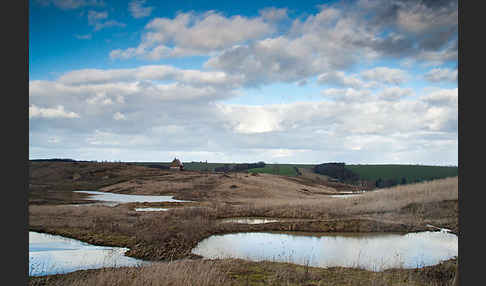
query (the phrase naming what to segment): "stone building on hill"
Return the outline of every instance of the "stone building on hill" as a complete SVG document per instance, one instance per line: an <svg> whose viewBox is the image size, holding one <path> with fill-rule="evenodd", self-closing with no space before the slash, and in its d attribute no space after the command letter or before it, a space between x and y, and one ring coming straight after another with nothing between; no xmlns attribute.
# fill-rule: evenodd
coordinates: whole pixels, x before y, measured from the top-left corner
<svg viewBox="0 0 486 286"><path fill-rule="evenodd" d="M175 158L174 159L171 164L170 167L171 170L181 170L182 172L183 168L183 165L181 161L179 159Z"/></svg>

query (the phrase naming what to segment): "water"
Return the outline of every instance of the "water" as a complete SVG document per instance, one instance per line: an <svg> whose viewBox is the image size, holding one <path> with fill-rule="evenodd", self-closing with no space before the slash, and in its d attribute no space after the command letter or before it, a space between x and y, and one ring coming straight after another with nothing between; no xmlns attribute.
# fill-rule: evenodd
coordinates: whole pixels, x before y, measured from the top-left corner
<svg viewBox="0 0 486 286"><path fill-rule="evenodd" d="M86 193L92 195L87 199L92 200L96 200L105 202L116 203L147 202L188 202L190 201L179 200L173 199L173 196L165 196L143 195L133 195L110 193L106 192L92 191L74 191L80 193ZM110 205L113 206L113 204Z"/></svg>
<svg viewBox="0 0 486 286"><path fill-rule="evenodd" d="M356 197L357 197L365 192L366 191L359 191L357 192L341 192L338 194L333 195L329 195L329 197L343 198Z"/></svg>
<svg viewBox="0 0 486 286"><path fill-rule="evenodd" d="M280 262L285 262L320 267L332 267L336 266L349 267L358 267L373 271L380 271L391 268L413 268L434 265L444 260L452 258L458 254L458 239L456 235L444 232L426 232L403 234L377 233L359 234L326 234L278 233L243 233L220 235L214 235L202 241L191 251L206 258L238 258L256 261L266 260Z"/></svg>
<svg viewBox="0 0 486 286"><path fill-rule="evenodd" d="M152 208L148 207L146 208L135 208L135 211L167 211L170 209L166 208Z"/></svg>
<svg viewBox="0 0 486 286"><path fill-rule="evenodd" d="M232 223L251 224L260 224L273 222L277 222L280 221L276 219L264 218L256 218L245 217L241 218L232 218L222 219L221 222L224 223Z"/></svg>
<svg viewBox="0 0 486 286"><path fill-rule="evenodd" d="M129 248L97 246L93 245L76 240L60 236L34 232L29 232L29 276L38 276L67 273L79 270L91 269L107 267L135 266L149 263L148 262L125 256L124 254Z"/></svg>
<svg viewBox="0 0 486 286"><path fill-rule="evenodd" d="M340 194L336 195L329 195L329 197L338 198L342 198L357 197L361 195L359 194Z"/></svg>

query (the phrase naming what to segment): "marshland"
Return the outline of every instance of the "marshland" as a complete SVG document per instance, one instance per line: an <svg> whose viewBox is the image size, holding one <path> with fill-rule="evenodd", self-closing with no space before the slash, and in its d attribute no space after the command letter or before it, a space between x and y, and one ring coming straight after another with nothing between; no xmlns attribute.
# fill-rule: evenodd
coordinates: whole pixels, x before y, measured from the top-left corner
<svg viewBox="0 0 486 286"><path fill-rule="evenodd" d="M29 231L74 239L97 246L126 248L125 256L143 261L148 264L125 266L121 265L34 276L29 279L30 285L450 285L455 275L457 261L458 217L458 180L457 176L362 191L353 184L337 183L307 169L299 175L293 176L253 172L237 172L231 173L191 170L181 171L147 167L142 164L81 162L30 161L29 200ZM417 243L401 242L402 254L415 252L422 258L409 263L405 260L389 265L377 262L375 266L368 267L359 262L367 259L365 251L394 253L393 244L401 244L389 239L404 240L415 235L420 237ZM114 204L103 204L86 190L114 194L118 197L133 195L137 198L155 196L171 198L167 201L141 200L131 201L124 199ZM223 237L227 240L218 241L220 248L239 249L240 254L211 255L199 250L206 241ZM331 253L339 259L347 253L349 262L342 265L335 261L325 264L319 263ZM247 253L242 245L246 242L249 249L260 248L260 253ZM249 235L240 241L230 241L227 237ZM307 249L299 246L298 238L303 245L315 245ZM359 248L364 240L369 248ZM345 198L336 195L356 193ZM163 211L139 211L144 208ZM281 252L293 247L293 252ZM262 242L261 236L271 240Z"/></svg>

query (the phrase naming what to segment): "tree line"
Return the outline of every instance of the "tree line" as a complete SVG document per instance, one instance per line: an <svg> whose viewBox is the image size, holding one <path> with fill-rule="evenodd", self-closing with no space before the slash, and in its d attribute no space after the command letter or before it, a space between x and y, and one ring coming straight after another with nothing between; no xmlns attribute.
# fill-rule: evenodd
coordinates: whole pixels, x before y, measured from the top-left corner
<svg viewBox="0 0 486 286"><path fill-rule="evenodd" d="M234 165L226 164L223 166L214 168L215 173L216 172L225 172L223 173L232 172L239 172L251 169L258 168L262 168L266 166L265 162L261 161L260 162L254 163L243 163Z"/></svg>

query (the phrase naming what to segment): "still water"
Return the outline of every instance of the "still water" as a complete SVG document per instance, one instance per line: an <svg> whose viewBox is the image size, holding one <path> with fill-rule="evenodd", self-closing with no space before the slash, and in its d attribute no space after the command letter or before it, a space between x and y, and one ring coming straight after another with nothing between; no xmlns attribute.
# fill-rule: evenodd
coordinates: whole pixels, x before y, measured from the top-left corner
<svg viewBox="0 0 486 286"><path fill-rule="evenodd" d="M273 222L277 222L279 221L278 219L264 218L243 217L242 217L240 218L230 218L222 219L221 222L224 223L232 223L251 224L260 224Z"/></svg>
<svg viewBox="0 0 486 286"><path fill-rule="evenodd" d="M402 234L378 233L354 233L350 234L340 233L331 234L299 233L264 233L259 232L255 233L243 233L220 235L214 235L202 241L191 251L206 258L238 258L256 261L269 260L267 261L285 262L320 267L332 267L336 266L349 267L358 267L373 271L381 271L385 269L398 267L405 268L413 268L434 265L444 260L452 258L458 254L458 238L454 234L442 232L426 232Z"/></svg>
<svg viewBox="0 0 486 286"><path fill-rule="evenodd" d="M166 196L144 195L133 195L110 193L106 192L92 191L74 191L80 193L86 193L92 195L87 199L92 200L96 200L105 202L118 203L144 202L190 202L186 201L173 199L173 196Z"/></svg>
<svg viewBox="0 0 486 286"><path fill-rule="evenodd" d="M124 254L129 248L97 246L93 245L76 240L60 236L34 232L29 232L29 276L38 276L65 273L81 270L108 267L133 266L145 264L148 262L125 256Z"/></svg>
<svg viewBox="0 0 486 286"><path fill-rule="evenodd" d="M170 209L166 208L156 208L148 207L146 208L135 208L135 211L167 211Z"/></svg>

